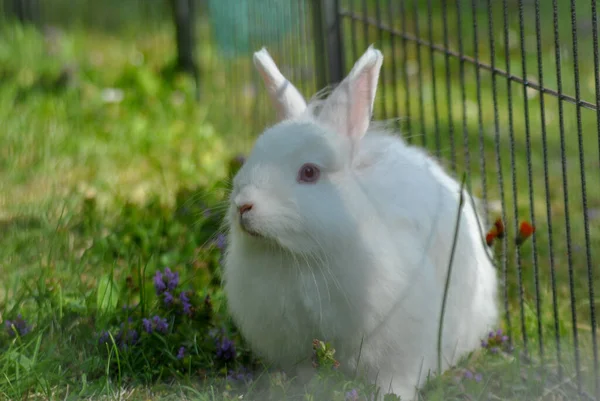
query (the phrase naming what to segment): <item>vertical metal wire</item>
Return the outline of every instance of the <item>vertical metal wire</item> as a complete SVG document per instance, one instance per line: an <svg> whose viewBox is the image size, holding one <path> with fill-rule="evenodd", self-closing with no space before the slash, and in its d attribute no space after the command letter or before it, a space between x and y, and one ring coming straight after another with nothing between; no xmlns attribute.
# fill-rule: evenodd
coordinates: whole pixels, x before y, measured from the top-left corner
<svg viewBox="0 0 600 401"><path fill-rule="evenodd" d="M350 22L351 26L351 39L352 59L353 61L357 60L358 56L357 44L356 29L356 20L352 17ZM355 8L354 9L355 0L350 0L349 5L349 10L351 14L354 14Z"/></svg>
<svg viewBox="0 0 600 401"><path fill-rule="evenodd" d="M292 0L294 4L293 13L298 16L298 20L294 34L295 39L299 42L296 47L295 68L297 72L294 77L295 81L295 85L300 92L306 97L306 94L302 83L304 82L304 64L305 66L304 56L307 51L306 47L308 46L307 42L302 40L302 31L305 24L303 11L304 11L303 4L304 0Z"/></svg>
<svg viewBox="0 0 600 401"><path fill-rule="evenodd" d="M412 143L412 138L413 134L412 130L411 111L411 104L409 91L408 68L408 48L405 34L402 38L401 42L402 58L402 72L404 84L405 110L407 122L406 124L407 134L407 139L408 143ZM402 26L401 31L403 34L407 33L406 16L407 12L405 8L405 0L399 0L400 4L401 22ZM392 8L393 0L389 0L390 8ZM392 14L390 9L390 19ZM394 71L397 68L393 67Z"/></svg>
<svg viewBox="0 0 600 401"><path fill-rule="evenodd" d="M386 93L386 73L385 66L382 66L380 73L380 99L383 118L387 120ZM382 48L383 46L383 32L381 14L381 9L380 0L375 0L375 6L376 20L379 26L377 30L378 36L378 40ZM392 52L392 58L396 57Z"/></svg>
<svg viewBox="0 0 600 401"><path fill-rule="evenodd" d="M599 155L600 157L600 62L599 47L598 32L597 9L597 0L591 0L592 33L593 45L594 68L595 84L596 113L597 131L598 137ZM600 372L598 351L597 328L598 327L596 319L595 310L594 279L592 270L588 268L589 297L591 301L591 307L590 311L591 317L593 354L594 360L595 388L595 396L600 401Z"/></svg>
<svg viewBox="0 0 600 401"><path fill-rule="evenodd" d="M419 104L419 113L421 129L421 134L423 148L427 146L427 139L425 133L424 105L423 92L423 86L422 65L421 45L418 41L416 44L417 55L418 71ZM413 17L415 25L415 34L418 38L420 36L420 32L418 14L418 0L413 0Z"/></svg>
<svg viewBox="0 0 600 401"><path fill-rule="evenodd" d="M438 159L441 159L441 141L439 127L438 105L437 100L437 92L436 77L434 53L433 47L429 47L430 62L432 86L433 113L434 117L434 134L436 150L436 155ZM428 35L430 43L434 43L433 38L432 7L432 3L431 0L427 0Z"/></svg>
<svg viewBox="0 0 600 401"><path fill-rule="evenodd" d="M302 39L305 44L304 60L306 64L306 68L310 70L312 78L311 82L312 86L306 89L311 91L310 96L319 89L318 84L318 74L316 70L317 67L316 62L312 57L315 53L310 47L314 45L314 41L319 39L310 36L312 25L316 22L311 18L309 18L307 13L310 12L310 8L313 6L308 1L303 8L303 19L305 23L302 32Z"/></svg>
<svg viewBox="0 0 600 401"><path fill-rule="evenodd" d="M501 215L502 221L506 222L506 207L504 187L504 183L501 154L498 104L497 81L497 76L495 72L492 72L492 98L494 113L494 130L495 148L499 190L501 205ZM508 242L507 236L503 235L502 242L501 264L503 279L503 293L505 313L506 331L509 338L512 337L512 328L510 312L508 301L508 267L506 254ZM488 14L488 31L492 70L496 69L496 52L494 34L494 30L492 0L487 0Z"/></svg>
<svg viewBox="0 0 600 401"><path fill-rule="evenodd" d="M532 174L531 145L530 120L527 87L523 84L522 89L524 108L524 119L525 129L526 151L527 172L529 192L529 218L532 225L536 227L534 204L534 184ZM543 361L543 345L541 319L540 292L539 289L539 277L536 241L537 235L532 235L532 249L534 273L535 289L538 334L540 351L540 356ZM527 79L527 64L525 44L524 11L523 0L519 0L518 6L521 61L522 78ZM525 354L529 350L525 348Z"/></svg>
<svg viewBox="0 0 600 401"><path fill-rule="evenodd" d="M325 54L326 56L325 36L323 28L323 5L321 1L311 1L312 11L312 32L313 38L312 42L314 47L313 56L314 60L314 64L317 70L317 86L319 90L325 87L328 81L327 76L327 64Z"/></svg>
<svg viewBox="0 0 600 401"><path fill-rule="evenodd" d="M515 149L514 126L512 96L512 91L511 80L507 78L507 95L508 105L509 127L510 149L510 159L512 179L512 195L514 219L515 230L518 230L518 207L517 184L517 175L515 159ZM520 247L515 247L515 254L518 282L520 315L521 321L521 327L524 347L527 349L527 332L525 328L524 296L522 270L520 255ZM508 4L507 0L503 0L503 18L504 38L505 60L505 67L507 74L511 75L510 58L509 31L508 14Z"/></svg>
<svg viewBox="0 0 600 401"><path fill-rule="evenodd" d="M446 97L448 120L448 132L450 144L451 160L451 167L452 171L456 172L456 156L454 136L454 129L452 107L451 71L450 68L450 55L447 50L445 53L446 89ZM442 16L443 32L444 48L449 51L448 22L447 0L442 0Z"/></svg>
<svg viewBox="0 0 600 401"><path fill-rule="evenodd" d="M457 34L459 53L461 57L459 63L459 79L461 91L462 117L462 124L464 147L464 170L466 173L466 184L469 191L471 190L471 164L470 159L469 136L467 122L467 110L466 93L465 70L464 50L462 30L462 0L456 0L457 23L458 35Z"/></svg>
<svg viewBox="0 0 600 401"><path fill-rule="evenodd" d="M559 95L558 101L560 137L561 157L562 177L565 217L565 228L567 251L567 260L568 266L572 324L574 347L574 352L577 376L578 387L581 380L578 334L577 325L576 302L574 283L574 275L572 259L572 252L571 231L569 207L568 177L567 168L564 121L564 106L560 97L563 93L562 84L562 74L560 44L559 27L558 0L553 0L553 16L554 38L555 57L557 78L557 91ZM559 364L558 368L561 373L562 368Z"/></svg>
<svg viewBox="0 0 600 401"><path fill-rule="evenodd" d="M549 257L551 278L552 296L555 336L557 364L561 364L559 327L558 314L558 303L556 289L556 276L554 258L553 231L552 218L549 183L548 162L546 125L545 110L545 101L544 94L540 92L540 114L542 141L544 170L544 181L546 204L546 209L547 227L549 246ZM544 87L543 67L541 33L540 0L535 0L536 38L538 76L540 86ZM544 362L543 355L543 351L544 344L540 336L540 354L542 357L542 365ZM538 323L541 318L538 301ZM536 273L536 289L539 285L538 276ZM537 330L542 330L539 326Z"/></svg>
<svg viewBox="0 0 600 401"><path fill-rule="evenodd" d="M367 47L369 46L369 24L367 21L368 13L368 9L367 0L362 0L362 10L364 22L363 24L363 28L364 46Z"/></svg>
<svg viewBox="0 0 600 401"><path fill-rule="evenodd" d="M397 88L398 83L397 74L397 66L395 54L396 54L395 34L392 32L390 32L390 44L392 57L391 60L392 75L393 101L393 109L392 116L397 117L399 116L399 110ZM394 17L393 2L392 0L388 0L387 4L388 16L388 21L391 29L394 27ZM394 126L398 129L398 120L396 117ZM407 55L403 54L403 58ZM406 86L405 89L406 92Z"/></svg>
<svg viewBox="0 0 600 401"><path fill-rule="evenodd" d="M480 70L477 65L475 69L476 77L476 88L478 111L478 124L479 144L481 172L483 202L484 206L484 223L488 225L488 202L487 189L486 168L486 164L484 148L483 125L482 107L481 84ZM473 33L474 59L476 63L479 63L479 52L478 48L479 44L477 14L477 0L472 0L471 7L472 7Z"/></svg>
<svg viewBox="0 0 600 401"><path fill-rule="evenodd" d="M583 133L581 113L581 107L577 105L576 109L577 123L577 135L579 150L579 156L581 187L583 212L585 239L586 259L587 265L588 279L592 280L592 266L589 227L587 196L586 178L584 156ZM575 98L579 104L581 98L579 76L578 34L577 29L576 5L575 0L571 0L570 5L571 17L573 56L574 77L575 85ZM590 309L594 314L594 305L595 299L589 299L590 305ZM593 296L592 282L589 282L590 292ZM578 387L581 392L581 380L579 377L578 382ZM573 330L577 330L576 325Z"/></svg>

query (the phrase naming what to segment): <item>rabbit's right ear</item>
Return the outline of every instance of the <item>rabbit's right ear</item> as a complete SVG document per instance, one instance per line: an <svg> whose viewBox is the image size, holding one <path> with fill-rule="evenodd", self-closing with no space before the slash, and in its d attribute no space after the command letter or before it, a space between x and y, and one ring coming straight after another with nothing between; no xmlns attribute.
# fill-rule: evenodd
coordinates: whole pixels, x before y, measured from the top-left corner
<svg viewBox="0 0 600 401"><path fill-rule="evenodd" d="M280 120L291 119L297 117L304 112L307 106L305 100L298 90L284 77L267 51L265 47L255 53L253 58L255 66L262 77L266 86L269 95L278 112Z"/></svg>
<svg viewBox="0 0 600 401"><path fill-rule="evenodd" d="M335 130L341 135L348 137L354 143L358 142L365 134L369 126L380 72L383 61L383 54L371 45L355 64L349 74L332 93L326 101L319 115L319 119Z"/></svg>

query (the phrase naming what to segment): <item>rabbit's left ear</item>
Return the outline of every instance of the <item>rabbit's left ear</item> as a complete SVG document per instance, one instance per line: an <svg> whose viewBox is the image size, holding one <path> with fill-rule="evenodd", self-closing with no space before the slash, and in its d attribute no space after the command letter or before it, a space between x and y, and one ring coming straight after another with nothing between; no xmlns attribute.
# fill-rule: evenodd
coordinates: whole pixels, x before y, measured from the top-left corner
<svg viewBox="0 0 600 401"><path fill-rule="evenodd" d="M355 64L349 74L332 93L325 102L319 115L319 119L340 134L348 137L354 142L360 140L365 134L369 126L380 72L383 61L383 54L371 45Z"/></svg>
<svg viewBox="0 0 600 401"><path fill-rule="evenodd" d="M297 117L304 112L307 106L305 100L298 90L284 77L267 51L265 47L254 53L253 61L256 67L262 77L272 101L278 112L280 120L290 119Z"/></svg>

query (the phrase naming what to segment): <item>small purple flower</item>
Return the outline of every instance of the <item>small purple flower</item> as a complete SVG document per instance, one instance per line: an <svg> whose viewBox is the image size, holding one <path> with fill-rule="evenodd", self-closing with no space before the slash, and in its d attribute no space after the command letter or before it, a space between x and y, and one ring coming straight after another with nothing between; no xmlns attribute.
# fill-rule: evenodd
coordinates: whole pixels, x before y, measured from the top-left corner
<svg viewBox="0 0 600 401"><path fill-rule="evenodd" d="M477 373L475 376L475 378L474 378L477 383L478 381L478 383L482 381L482 375L481 373Z"/></svg>
<svg viewBox="0 0 600 401"><path fill-rule="evenodd" d="M115 335L115 341L119 348L123 350L127 349L130 345L134 345L138 342L139 338L139 334L135 329L131 329L122 322L120 331Z"/></svg>
<svg viewBox="0 0 600 401"><path fill-rule="evenodd" d="M499 329L497 329L496 336L501 337L502 337L503 332L501 328Z"/></svg>
<svg viewBox="0 0 600 401"><path fill-rule="evenodd" d="M21 314L18 314L16 320L8 320L4 323L7 330L9 336L12 337L16 336L17 334L22 337L31 331L31 327L26 323Z"/></svg>
<svg viewBox="0 0 600 401"><path fill-rule="evenodd" d="M175 290L179 282L179 273L177 272L172 272L167 266L164 270L164 277L166 278L167 284L167 288L172 291Z"/></svg>
<svg viewBox="0 0 600 401"><path fill-rule="evenodd" d="M181 360L182 359L185 357L185 346L184 348L183 346L179 348L177 355L177 359Z"/></svg>
<svg viewBox="0 0 600 401"><path fill-rule="evenodd" d="M473 372L472 372L469 370L465 370L464 375L465 378L469 380L472 380L474 376L473 377Z"/></svg>
<svg viewBox="0 0 600 401"><path fill-rule="evenodd" d="M173 301L173 297L171 293L169 291L165 291L164 294L164 302L166 305L170 305Z"/></svg>
<svg viewBox="0 0 600 401"><path fill-rule="evenodd" d="M110 338L110 336L109 332L105 330L106 331L103 331L99 337L98 342L101 345L109 342Z"/></svg>
<svg viewBox="0 0 600 401"><path fill-rule="evenodd" d="M154 284L157 296L158 295L159 295L166 290L166 285L163 279L163 276L160 270L157 270L154 277Z"/></svg>
<svg viewBox="0 0 600 401"><path fill-rule="evenodd" d="M242 367L237 370L238 371L231 370L229 371L227 376L227 380L234 382L241 382L248 383L252 381L253 377L252 373L249 372L247 368L242 366Z"/></svg>
<svg viewBox="0 0 600 401"><path fill-rule="evenodd" d="M509 338L508 336L504 335L503 337L502 335L501 341L504 343L508 342Z"/></svg>
<svg viewBox="0 0 600 401"><path fill-rule="evenodd" d="M145 318L142 320L142 324L144 329L147 333L152 333L152 323L149 319Z"/></svg>
<svg viewBox="0 0 600 401"><path fill-rule="evenodd" d="M236 350L234 342L229 339L225 337L221 342L217 344L216 357L225 361L233 360L236 356Z"/></svg>
<svg viewBox="0 0 600 401"><path fill-rule="evenodd" d="M345 401L358 401L359 399L359 395L357 390L356 389L352 389L352 390L346 393L345 396Z"/></svg>
<svg viewBox="0 0 600 401"><path fill-rule="evenodd" d="M488 337L491 339L495 337L495 333L492 331L490 331Z"/></svg>
<svg viewBox="0 0 600 401"><path fill-rule="evenodd" d="M219 233L214 241L214 242L217 248L222 252L225 250L227 243L227 237L224 235L226 234Z"/></svg>
<svg viewBox="0 0 600 401"><path fill-rule="evenodd" d="M164 334L166 334L168 330L168 323L166 318L161 318L158 316L153 316L152 320L155 330Z"/></svg>
<svg viewBox="0 0 600 401"><path fill-rule="evenodd" d="M132 329L127 332L127 343L132 344L132 345L137 343L139 339L139 333L134 329Z"/></svg>
<svg viewBox="0 0 600 401"><path fill-rule="evenodd" d="M488 342L486 340L482 340L481 343L481 347L483 348L487 348L488 346Z"/></svg>
<svg viewBox="0 0 600 401"><path fill-rule="evenodd" d="M189 315L191 314L191 306L192 306L190 301L189 298L185 292L181 292L179 297L182 304L184 314Z"/></svg>
<svg viewBox="0 0 600 401"><path fill-rule="evenodd" d="M499 352L499 348L497 347L491 347L490 350L491 353L496 354Z"/></svg>

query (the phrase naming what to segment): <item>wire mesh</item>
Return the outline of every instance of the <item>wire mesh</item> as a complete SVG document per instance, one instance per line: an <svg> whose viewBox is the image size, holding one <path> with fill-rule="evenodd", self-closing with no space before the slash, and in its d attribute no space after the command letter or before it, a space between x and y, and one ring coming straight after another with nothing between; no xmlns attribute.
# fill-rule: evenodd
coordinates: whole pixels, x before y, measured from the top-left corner
<svg viewBox="0 0 600 401"><path fill-rule="evenodd" d="M472 191L483 200L487 219L500 217L511 225L513 237L524 219L538 228L529 245L521 248L505 237L498 249L503 290L506 328L525 356L540 361L542 369L553 366L558 377L572 375L580 393L600 400L596 310L598 303L594 289L598 287L597 252L599 241L597 206L600 202L598 162L600 131L597 12L597 1L582 2L571 0L553 0L552 7L544 7L539 0L468 1L400 0L390 3L387 20L381 19L377 1L343 1L339 17L350 21L351 32L359 22L366 32L377 31L358 39L351 33L345 36L354 58L371 42L383 50L385 58L379 96L381 105L393 104L394 115L384 110L376 110L376 118L401 118L403 135L411 142L416 134L423 137L421 145L428 149L453 171L468 173Z"/></svg>

